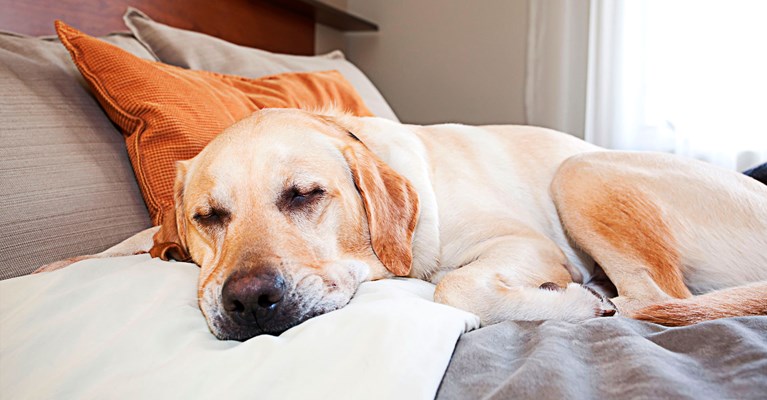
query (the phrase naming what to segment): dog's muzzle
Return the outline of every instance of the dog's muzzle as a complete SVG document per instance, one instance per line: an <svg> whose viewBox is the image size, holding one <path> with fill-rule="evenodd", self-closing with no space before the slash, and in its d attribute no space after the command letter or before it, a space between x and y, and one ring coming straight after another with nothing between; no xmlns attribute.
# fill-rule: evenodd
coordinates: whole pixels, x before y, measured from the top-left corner
<svg viewBox="0 0 767 400"><path fill-rule="evenodd" d="M201 300L201 307L211 330L217 338L224 340L238 340L243 341L262 334L278 335L290 328L312 318L343 307L349 302L358 287L369 276L369 269L366 264L352 260L341 260L324 265L319 269L288 262L240 262L241 267L223 278L220 286L209 285Z"/></svg>
<svg viewBox="0 0 767 400"><path fill-rule="evenodd" d="M242 271L238 271L229 276L224 282L221 293L222 320L220 326L227 335L227 339L244 340L260 334L279 334L302 321L299 305L295 302L290 294L290 287L284 276L275 267L259 268L257 273Z"/></svg>

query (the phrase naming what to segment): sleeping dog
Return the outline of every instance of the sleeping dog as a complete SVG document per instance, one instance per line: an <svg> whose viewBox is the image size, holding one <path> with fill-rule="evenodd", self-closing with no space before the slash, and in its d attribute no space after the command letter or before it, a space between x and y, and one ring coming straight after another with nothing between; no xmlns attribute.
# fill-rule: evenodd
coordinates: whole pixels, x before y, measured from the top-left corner
<svg viewBox="0 0 767 400"><path fill-rule="evenodd" d="M175 186L175 211L164 217L162 226L149 229L93 258L149 251L153 256L193 261L201 267L198 290L199 305L217 338L243 340L263 333L277 334L311 317L345 306L362 281L406 275L436 283L435 300L479 315L484 325L506 320L560 319L574 322L616 314L677 326L727 316L767 314L767 187L750 178L697 161L661 154L606 151L563 133L527 126L404 125L383 119L289 109L264 109L227 129L191 160L178 162ZM581 285L599 277L602 267L618 294ZM70 262L63 262L42 269L54 269Z"/></svg>

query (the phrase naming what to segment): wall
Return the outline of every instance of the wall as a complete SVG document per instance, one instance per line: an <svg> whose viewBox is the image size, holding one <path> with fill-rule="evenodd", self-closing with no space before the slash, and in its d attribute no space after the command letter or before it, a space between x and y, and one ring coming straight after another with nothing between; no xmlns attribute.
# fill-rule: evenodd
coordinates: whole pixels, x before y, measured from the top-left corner
<svg viewBox="0 0 767 400"><path fill-rule="evenodd" d="M525 123L524 103L528 0L481 0L477 1L449 0L328 0L332 5L334 1L346 1L346 10L379 24L380 31L376 33L347 33L343 36L347 57L362 69L377 86L402 121L421 124L445 122L458 122L474 124L505 123ZM328 32L322 33L318 29L318 50L327 51Z"/></svg>
<svg viewBox="0 0 767 400"><path fill-rule="evenodd" d="M344 33L332 28L320 24L316 24L315 33L315 54L324 54L337 49L345 51L346 47ZM344 10L348 10L348 0L321 0L322 2L339 9Z"/></svg>

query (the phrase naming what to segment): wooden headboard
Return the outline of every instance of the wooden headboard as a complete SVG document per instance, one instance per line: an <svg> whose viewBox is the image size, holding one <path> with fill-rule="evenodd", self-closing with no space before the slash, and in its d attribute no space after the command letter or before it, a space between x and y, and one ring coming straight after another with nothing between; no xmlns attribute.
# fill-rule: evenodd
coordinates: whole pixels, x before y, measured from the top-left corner
<svg viewBox="0 0 767 400"><path fill-rule="evenodd" d="M209 34L237 44L265 49L276 52L307 55L314 54L315 22L312 16L301 14L263 0L0 0L0 29L31 35L54 35L53 20L60 19L89 34L102 35L110 32L127 30L121 18L127 7L132 6L141 10L157 21L173 26Z"/></svg>

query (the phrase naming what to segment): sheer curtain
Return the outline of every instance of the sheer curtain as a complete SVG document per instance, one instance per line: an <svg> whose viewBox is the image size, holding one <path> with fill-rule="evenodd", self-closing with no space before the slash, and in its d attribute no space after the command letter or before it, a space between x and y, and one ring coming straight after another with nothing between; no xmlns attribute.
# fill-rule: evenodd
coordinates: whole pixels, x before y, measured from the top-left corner
<svg viewBox="0 0 767 400"><path fill-rule="evenodd" d="M585 136L587 140L606 147L621 149L667 151L708 161L732 169L745 169L767 160L767 0L592 0L590 14L590 36Z"/></svg>
<svg viewBox="0 0 767 400"><path fill-rule="evenodd" d="M574 134L585 131L585 139L601 146L617 149L663 151L701 159L732 169L742 170L767 160L767 0L592 0L588 2L561 0L530 0L530 42L535 45L528 48L528 100L528 122L564 130ZM581 42L578 36L568 36L569 29L552 23L563 18L568 21L564 26L578 26L579 19L586 19L587 32L586 57L579 57ZM587 17L569 11L574 3L588 4ZM572 79L585 79L585 88L580 94ZM582 124L568 113L583 111ZM545 68L536 65L542 58L550 64ZM563 124L561 115L570 115ZM585 68L587 77L580 78Z"/></svg>
<svg viewBox="0 0 767 400"><path fill-rule="evenodd" d="M589 1L555 0L529 0L526 85L525 102L527 123L559 130L583 137L586 100L585 101L589 36Z"/></svg>

